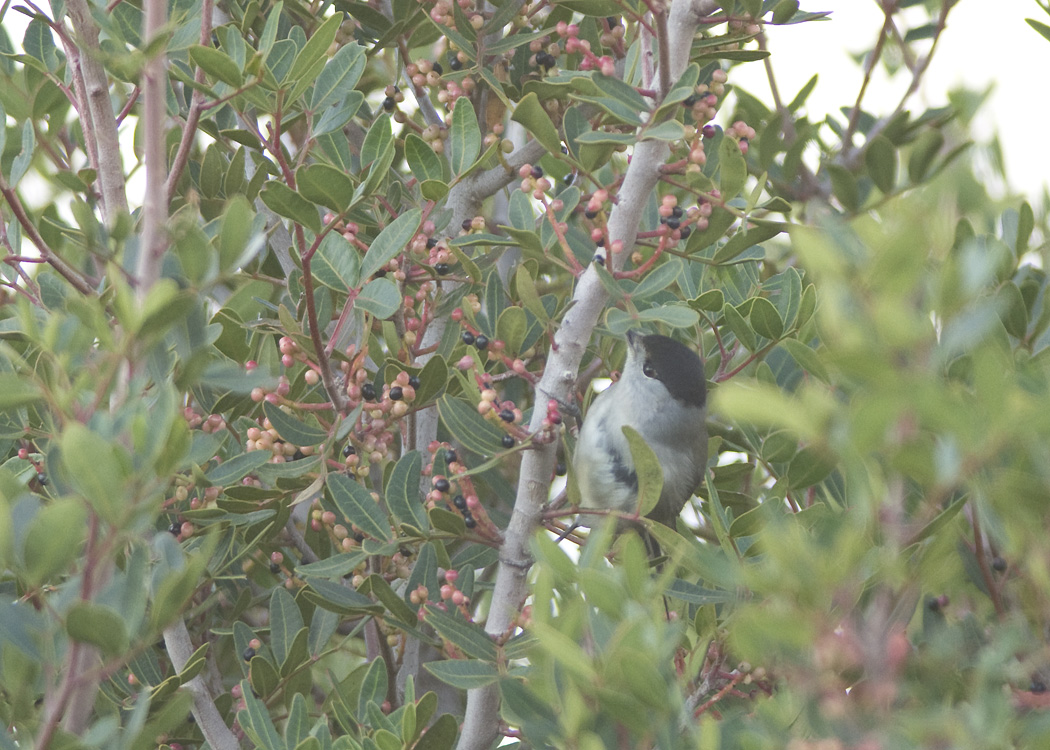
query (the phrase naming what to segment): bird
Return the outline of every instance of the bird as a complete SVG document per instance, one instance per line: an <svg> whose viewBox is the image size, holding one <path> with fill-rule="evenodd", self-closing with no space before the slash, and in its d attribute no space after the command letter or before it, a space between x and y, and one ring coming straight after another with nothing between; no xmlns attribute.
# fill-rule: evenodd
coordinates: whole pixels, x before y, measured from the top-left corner
<svg viewBox="0 0 1050 750"><path fill-rule="evenodd" d="M573 458L574 473L580 493L579 508L602 509L630 513L638 509L638 479L628 442L621 428L630 426L644 439L660 463L664 480L659 500L646 517L673 528L681 510L703 479L706 470L708 447L706 423L706 382L701 357L684 344L667 336L632 330L627 333L627 354L620 378L596 397L583 419Z"/></svg>

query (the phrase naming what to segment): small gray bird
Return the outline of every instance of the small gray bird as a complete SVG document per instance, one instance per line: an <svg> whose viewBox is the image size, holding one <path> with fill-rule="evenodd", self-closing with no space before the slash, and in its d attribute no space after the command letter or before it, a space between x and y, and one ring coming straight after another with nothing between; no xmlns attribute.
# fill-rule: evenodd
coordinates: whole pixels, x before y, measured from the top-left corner
<svg viewBox="0 0 1050 750"><path fill-rule="evenodd" d="M629 331L627 335L628 351L620 379L596 397L585 416L579 435L574 457L575 476L581 493L580 507L631 512L637 508L638 481L628 443L621 429L626 424L643 437L658 459L663 471L664 483L658 503L647 516L672 528L686 502L704 478L708 446L706 426L706 384L701 358L687 346L666 336Z"/></svg>

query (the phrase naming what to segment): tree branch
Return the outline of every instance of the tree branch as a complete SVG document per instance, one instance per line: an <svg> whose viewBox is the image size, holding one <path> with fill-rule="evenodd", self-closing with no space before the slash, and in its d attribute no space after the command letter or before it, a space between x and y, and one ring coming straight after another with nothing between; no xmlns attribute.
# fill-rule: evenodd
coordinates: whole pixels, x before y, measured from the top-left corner
<svg viewBox="0 0 1050 750"><path fill-rule="evenodd" d="M231 730L226 725L218 711L201 675L197 675L185 685L193 695L192 713L206 740L214 750L240 750L239 742ZM164 631L165 646L175 671L181 672L194 650L184 622L180 620Z"/></svg>
<svg viewBox="0 0 1050 750"><path fill-rule="evenodd" d="M167 80L166 69L167 55L160 51L148 61L143 69L141 87L143 93L144 151L146 182L137 272L137 295L143 300L159 277L161 260L168 246L166 222L168 196L165 186L168 177L165 143L165 93ZM145 0L143 38L148 42L163 31L167 16L166 0Z"/></svg>
<svg viewBox="0 0 1050 750"><path fill-rule="evenodd" d="M515 505L500 553L500 561L485 629L490 636L499 637L512 628L528 591L527 575L532 562L528 547L548 498L556 460L557 444L538 445L523 454ZM551 398L563 403L569 402L582 358L594 327L608 300L608 295L592 265L581 276L570 304L555 337L542 378L536 389L530 431L539 432ZM622 252L610 253L609 266L615 271L621 270L634 245L645 207L661 176L660 169L670 154L666 143L655 141L643 141L636 146L609 221L610 242L622 241ZM673 0L667 21L669 62L668 78L675 81L687 67L693 36L702 17L717 9L715 3L704 0ZM459 750L482 750L492 746L497 738L499 695L496 685L468 691L468 702Z"/></svg>
<svg viewBox="0 0 1050 750"><path fill-rule="evenodd" d="M75 41L78 47L79 70L82 76L82 85L76 88L81 101L78 109L81 115L85 141L90 142L89 153L93 150L97 160L98 180L102 201L103 218L110 226L119 214L128 212L125 181L120 152L116 117L110 101L108 77L101 61L102 55L99 43L99 30L92 17L86 0L66 0L65 7L76 34Z"/></svg>

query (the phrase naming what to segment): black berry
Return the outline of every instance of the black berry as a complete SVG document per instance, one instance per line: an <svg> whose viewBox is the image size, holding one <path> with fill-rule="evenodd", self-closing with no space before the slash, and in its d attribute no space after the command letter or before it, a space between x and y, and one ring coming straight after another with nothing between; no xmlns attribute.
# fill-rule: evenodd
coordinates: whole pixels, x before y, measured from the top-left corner
<svg viewBox="0 0 1050 750"><path fill-rule="evenodd" d="M463 66L462 62L456 57L452 57L449 61L450 69L454 71L462 70Z"/></svg>
<svg viewBox="0 0 1050 750"><path fill-rule="evenodd" d="M468 529L472 529L476 527L477 523L476 519L468 512L464 512L463 516L464 524Z"/></svg>
<svg viewBox="0 0 1050 750"><path fill-rule="evenodd" d="M348 443L343 449L342 453L344 457L348 457L352 455L356 455L356 450L353 445Z"/></svg>
<svg viewBox="0 0 1050 750"><path fill-rule="evenodd" d="M452 463L458 461L458 455L454 449L448 448L445 452L445 457L446 463Z"/></svg>
<svg viewBox="0 0 1050 750"><path fill-rule="evenodd" d="M450 265L446 263L439 263L434 266L435 271L438 275L443 276L450 274L451 269Z"/></svg>
<svg viewBox="0 0 1050 750"><path fill-rule="evenodd" d="M450 482L445 478L438 478L434 483L435 489L443 493L448 492L450 488Z"/></svg>
<svg viewBox="0 0 1050 750"><path fill-rule="evenodd" d="M588 219L594 219L597 215L598 211L590 209L586 209L584 212L585 217Z"/></svg>
<svg viewBox="0 0 1050 750"><path fill-rule="evenodd" d="M396 106L396 101L393 97L389 96L383 100L382 106L385 111L390 112L394 110Z"/></svg>
<svg viewBox="0 0 1050 750"><path fill-rule="evenodd" d="M269 569L271 573L275 575L279 573L281 569L280 565L275 562L271 562Z"/></svg>
<svg viewBox="0 0 1050 750"><path fill-rule="evenodd" d="M432 237L427 239L426 244L427 249L431 249L437 245L437 240Z"/></svg>
<svg viewBox="0 0 1050 750"><path fill-rule="evenodd" d="M403 399L403 389L400 385L391 387L389 392L389 396L391 400L396 401Z"/></svg>
<svg viewBox="0 0 1050 750"><path fill-rule="evenodd" d="M38 472L36 476L37 480L40 485L47 485L48 481L47 475L43 472Z"/></svg>
<svg viewBox="0 0 1050 750"><path fill-rule="evenodd" d="M361 393L363 398L367 401L374 401L376 397L376 390L373 384L369 383L366 383L361 386Z"/></svg>
<svg viewBox="0 0 1050 750"><path fill-rule="evenodd" d="M1003 558L996 556L992 562L992 567L995 571L1000 573L1004 572L1007 568L1007 563Z"/></svg>
<svg viewBox="0 0 1050 750"><path fill-rule="evenodd" d="M432 69L439 75L443 75L443 66L438 62L433 62Z"/></svg>
<svg viewBox="0 0 1050 750"><path fill-rule="evenodd" d="M475 343L475 338L473 334L468 331L464 331L461 336L463 343L469 346Z"/></svg>
<svg viewBox="0 0 1050 750"><path fill-rule="evenodd" d="M467 504L466 500L463 495L456 495L453 499L453 504L458 510L462 511L466 509Z"/></svg>
<svg viewBox="0 0 1050 750"><path fill-rule="evenodd" d="M502 435L501 443L503 447L509 449L514 447L515 441L513 437L508 434Z"/></svg>
<svg viewBox="0 0 1050 750"><path fill-rule="evenodd" d="M683 106L691 108L696 104L698 100L698 96L694 94L686 98L683 102Z"/></svg>
<svg viewBox="0 0 1050 750"><path fill-rule="evenodd" d="M181 525L179 522L175 521L168 527L168 531L174 536L178 536L181 531Z"/></svg>
<svg viewBox="0 0 1050 750"><path fill-rule="evenodd" d="M487 347L489 342L486 336L482 335L478 335L475 340L475 345L478 350L485 350Z"/></svg>
<svg viewBox="0 0 1050 750"><path fill-rule="evenodd" d="M256 657L256 651L253 647L248 647L243 651L242 657L245 662L250 662L252 658Z"/></svg>
<svg viewBox="0 0 1050 750"><path fill-rule="evenodd" d="M540 166L536 165L532 167L531 176L536 179L539 179L543 177L544 173L543 169Z"/></svg>
<svg viewBox="0 0 1050 750"><path fill-rule="evenodd" d="M677 219L682 217L684 213L682 207L677 205L672 208L672 217Z"/></svg>
<svg viewBox="0 0 1050 750"><path fill-rule="evenodd" d="M712 138L716 135L717 131L714 125L709 124L704 126L702 130L702 134L704 138Z"/></svg>
<svg viewBox="0 0 1050 750"><path fill-rule="evenodd" d="M666 226L673 230L680 228L680 221L675 218L670 218L665 221Z"/></svg>
<svg viewBox="0 0 1050 750"><path fill-rule="evenodd" d="M504 421L509 423L514 421L515 417L514 412L509 409L504 409L499 413L499 417Z"/></svg>
<svg viewBox="0 0 1050 750"><path fill-rule="evenodd" d="M413 389L417 389L421 386L421 382L418 376L414 375L409 375L409 386L413 388Z"/></svg>
<svg viewBox="0 0 1050 750"><path fill-rule="evenodd" d="M681 228L680 233L681 238L684 239L690 235L692 230L691 226L687 225Z"/></svg>
<svg viewBox="0 0 1050 750"><path fill-rule="evenodd" d="M301 449L297 449L293 455L291 460L299 460L305 457Z"/></svg>

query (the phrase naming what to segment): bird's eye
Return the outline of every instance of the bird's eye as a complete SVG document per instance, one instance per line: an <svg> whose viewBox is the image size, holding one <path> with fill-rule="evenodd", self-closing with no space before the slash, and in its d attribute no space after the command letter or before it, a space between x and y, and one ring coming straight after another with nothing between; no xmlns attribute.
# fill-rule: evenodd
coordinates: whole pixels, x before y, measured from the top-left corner
<svg viewBox="0 0 1050 750"><path fill-rule="evenodd" d="M643 365L642 370L643 370L643 374L650 378L655 378L657 373L655 369L649 360L646 360Z"/></svg>

